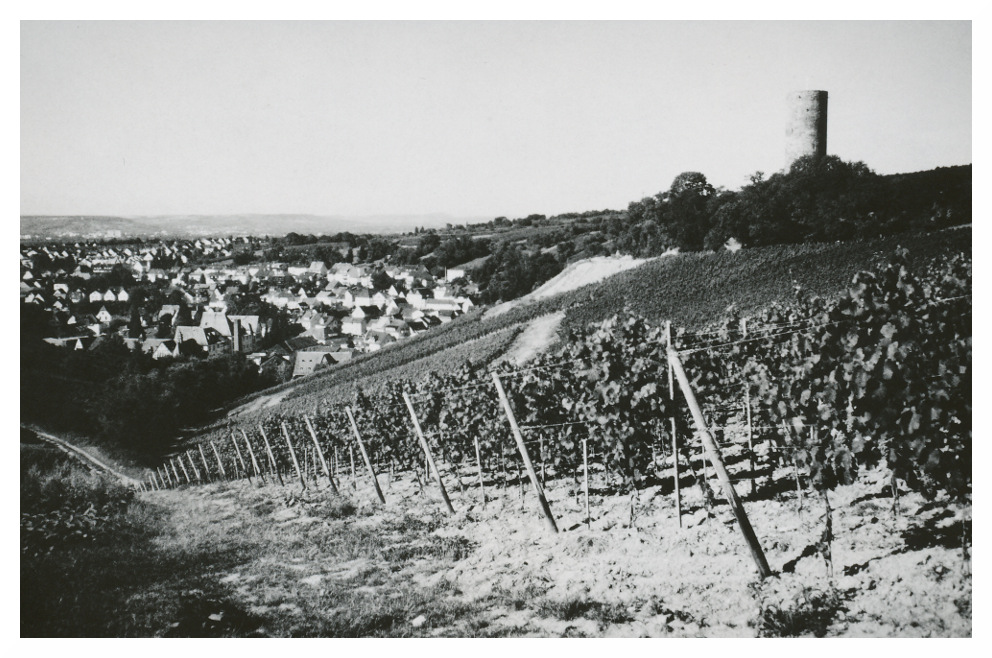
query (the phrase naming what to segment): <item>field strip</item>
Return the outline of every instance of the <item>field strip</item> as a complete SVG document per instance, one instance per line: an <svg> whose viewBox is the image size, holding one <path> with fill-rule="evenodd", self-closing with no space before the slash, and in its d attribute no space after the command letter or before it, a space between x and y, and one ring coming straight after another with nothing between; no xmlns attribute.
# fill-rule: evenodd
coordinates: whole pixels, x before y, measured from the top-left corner
<svg viewBox="0 0 992 658"><path fill-rule="evenodd" d="M34 427L21 424L21 428L29 430L37 434L39 438L54 445L66 453L84 462L87 466L95 467L112 475L120 480L123 484L134 486L139 486L141 482L116 470L90 454L83 449L69 443L57 437L40 430Z"/></svg>

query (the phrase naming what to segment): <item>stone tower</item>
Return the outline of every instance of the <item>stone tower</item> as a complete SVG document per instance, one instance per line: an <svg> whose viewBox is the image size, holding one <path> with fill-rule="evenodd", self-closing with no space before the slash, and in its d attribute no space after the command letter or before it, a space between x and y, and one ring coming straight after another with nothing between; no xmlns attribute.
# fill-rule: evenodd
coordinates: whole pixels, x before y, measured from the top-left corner
<svg viewBox="0 0 992 658"><path fill-rule="evenodd" d="M793 91L787 96L788 110L786 125L785 166L786 172L797 158L808 155L822 157L826 155L827 135L827 106L828 92L820 90Z"/></svg>

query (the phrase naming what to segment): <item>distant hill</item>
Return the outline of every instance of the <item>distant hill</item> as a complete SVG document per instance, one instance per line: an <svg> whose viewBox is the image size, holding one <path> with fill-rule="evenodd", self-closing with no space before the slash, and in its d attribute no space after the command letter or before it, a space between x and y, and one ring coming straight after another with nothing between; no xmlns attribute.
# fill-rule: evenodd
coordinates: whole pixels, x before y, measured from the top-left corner
<svg viewBox="0 0 992 658"><path fill-rule="evenodd" d="M282 236L290 232L319 235L346 231L358 233L386 233L411 231L416 227L440 228L450 224L474 223L491 219L479 217L456 217L444 214L351 216L290 214L246 214L242 215L174 215L152 216L21 216L20 235L22 240L53 240L62 239L152 237L196 237L238 235L260 235Z"/></svg>

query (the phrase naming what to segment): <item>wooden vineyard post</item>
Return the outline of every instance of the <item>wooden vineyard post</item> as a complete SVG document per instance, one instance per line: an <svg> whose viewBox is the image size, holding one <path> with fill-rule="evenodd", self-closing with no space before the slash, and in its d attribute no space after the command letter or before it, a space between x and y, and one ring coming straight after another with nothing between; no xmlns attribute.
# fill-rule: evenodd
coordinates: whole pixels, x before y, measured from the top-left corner
<svg viewBox="0 0 992 658"><path fill-rule="evenodd" d="M288 431L285 422L281 422L281 426L284 437L286 441L295 470L301 482L303 491L307 489L307 485L303 473L300 468L295 451L292 445Z"/></svg>
<svg viewBox="0 0 992 658"><path fill-rule="evenodd" d="M163 488L168 488L172 485L165 476L163 476L162 472L157 466L155 471L159 478L163 484Z"/></svg>
<svg viewBox="0 0 992 658"><path fill-rule="evenodd" d="M235 450L238 462L242 471L249 481L251 480L251 474L248 470L242 454L236 440L234 431L232 429L231 440L232 444Z"/></svg>
<svg viewBox="0 0 992 658"><path fill-rule="evenodd" d="M351 462L351 488L358 492L358 471L355 467L355 446L350 445L348 448L348 458Z"/></svg>
<svg viewBox="0 0 992 658"><path fill-rule="evenodd" d="M735 491L725 467L717 445L705 424L702 413L677 354L673 348L668 346L668 359L683 392L704 446L707 450L712 465L723 487L725 495L733 511L739 526L747 542L762 579L771 575L771 571L759 542L750 524L742 503Z"/></svg>
<svg viewBox="0 0 992 658"><path fill-rule="evenodd" d="M524 491L525 487L522 474L521 463L516 463L516 478L518 482L518 486L519 496L521 503L521 510L525 509L524 508Z"/></svg>
<svg viewBox="0 0 992 658"><path fill-rule="evenodd" d="M258 426L263 439L264 444L266 448L267 454L272 471L276 474L281 486L286 486L280 473L269 442L261 424Z"/></svg>
<svg viewBox="0 0 992 658"><path fill-rule="evenodd" d="M209 472L209 466L203 449L202 443L198 444L198 448L204 468L204 472L206 477L208 481L212 481L212 478Z"/></svg>
<svg viewBox="0 0 992 658"><path fill-rule="evenodd" d="M755 470L753 439L753 432L752 415L749 386L745 380L744 385L744 394L745 414L747 426L748 454L750 473L750 492L752 496L756 494L756 487L754 474ZM747 323L747 318L741 320L743 340L748 338Z"/></svg>
<svg viewBox="0 0 992 658"><path fill-rule="evenodd" d="M481 458L481 454L479 442L477 437L473 437L474 445L476 455L478 472L478 477L484 510L486 506L487 501L484 483L483 470Z"/></svg>
<svg viewBox="0 0 992 658"><path fill-rule="evenodd" d="M501 488L504 489L506 488L507 480L508 476L506 470L504 448L501 440L500 443L500 455L501 483Z"/></svg>
<svg viewBox="0 0 992 658"><path fill-rule="evenodd" d="M216 460L220 476L226 479L227 475L223 465L218 451L215 445L211 439L210 444Z"/></svg>
<svg viewBox="0 0 992 658"><path fill-rule="evenodd" d="M584 477L584 491L585 515L587 527L591 527L591 518L589 504L589 476L588 453L587 439L582 439L583 453Z"/></svg>
<svg viewBox="0 0 992 658"><path fill-rule="evenodd" d="M679 527L682 528L682 513L679 464L678 459L678 446L676 430L676 421L674 412L671 417L671 426L674 474L674 489ZM670 399L674 402L675 398L674 388L673 369L670 362L668 365L668 379ZM671 333L671 322L666 320L666 336L668 349L672 349L673 345Z"/></svg>
<svg viewBox="0 0 992 658"><path fill-rule="evenodd" d="M353 429L354 434L367 468L371 480L377 495L382 503L386 503L386 500L378 482L376 473L370 460L359 431L351 409L350 407L346 407L346 412Z"/></svg>
<svg viewBox="0 0 992 658"><path fill-rule="evenodd" d="M186 456L197 480L204 481L200 474L191 455L191 451L187 450L186 452Z"/></svg>
<svg viewBox="0 0 992 658"><path fill-rule="evenodd" d="M180 480L178 476L178 472L176 468L175 461L174 459L170 459L170 463L172 464L173 471L175 475L176 479L177 485L180 484ZM185 468L183 468L184 474L186 477L187 483L189 483L189 479L188 475L185 471ZM181 460L179 465L182 465Z"/></svg>
<svg viewBox="0 0 992 658"><path fill-rule="evenodd" d="M546 473L545 462L544 443L544 439L542 435L539 444L539 452L541 463L541 482L542 486L546 486Z"/></svg>
<svg viewBox="0 0 992 658"><path fill-rule="evenodd" d="M455 511L449 498L438 468L435 463L428 444L420 426L413 404L407 393L403 393L403 397L412 419L415 431L419 439L425 454L428 470L433 472L437 484L444 502L449 512L454 515Z"/></svg>
<svg viewBox="0 0 992 658"><path fill-rule="evenodd" d="M316 455L319 459L323 471L329 482L332 489L335 493L339 493L336 485L332 477L324 456L322 449L319 444L317 436L310 419L306 416L303 417L314 444Z"/></svg>
<svg viewBox="0 0 992 658"><path fill-rule="evenodd" d="M189 473L186 467L185 463L182 458L182 453L176 458L179 464L183 471L185 477L187 481L187 484L191 484L192 480L189 475Z"/></svg>
<svg viewBox="0 0 992 658"><path fill-rule="evenodd" d="M519 451L539 501L547 525L550 530L557 533L558 529L549 504L538 479L526 448L522 434L516 422L513 412L498 374L494 372L492 374L495 385Z"/></svg>
<svg viewBox="0 0 992 658"><path fill-rule="evenodd" d="M167 483L167 487L172 488L172 481L168 471L168 467L163 465L161 470L164 471L164 479ZM163 477L161 471L160 472L160 477ZM157 472L160 469L156 468Z"/></svg>
<svg viewBox="0 0 992 658"><path fill-rule="evenodd" d="M794 479L796 483L798 511L802 519L803 503L803 496L798 469L798 464L795 455L795 447L793 443L791 434L785 421L783 419L782 423L785 436L789 441L787 448L791 457L793 466Z"/></svg>
<svg viewBox="0 0 992 658"><path fill-rule="evenodd" d="M242 428L241 432L247 447L253 467L255 473L261 480L262 476L261 471L252 446L247 436L246 432Z"/></svg>

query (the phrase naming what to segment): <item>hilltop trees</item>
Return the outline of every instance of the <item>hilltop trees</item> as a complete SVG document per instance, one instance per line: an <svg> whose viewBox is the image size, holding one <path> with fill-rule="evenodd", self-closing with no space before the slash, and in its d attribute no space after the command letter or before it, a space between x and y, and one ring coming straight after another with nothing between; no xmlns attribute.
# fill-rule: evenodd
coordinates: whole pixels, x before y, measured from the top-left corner
<svg viewBox="0 0 992 658"><path fill-rule="evenodd" d="M662 195L664 213L661 220L667 220L671 236L681 248L696 250L702 248L704 239L709 229L712 212L708 204L714 197L715 191L701 172L684 172L674 179L667 194Z"/></svg>
<svg viewBox="0 0 992 658"><path fill-rule="evenodd" d="M668 190L629 204L625 218L612 219L604 225L619 250L639 256L658 255L671 246L689 250L720 248L730 237L747 246L818 241L831 241L878 236L914 228L937 228L971 219L970 166L890 177L879 176L863 162L845 161L836 156L807 156L797 159L786 172L775 173L766 179L762 172L755 173L748 184L737 191L715 190L701 172L684 172L675 178Z"/></svg>
<svg viewBox="0 0 992 658"><path fill-rule="evenodd" d="M562 269L562 264L550 254L537 252L528 252L519 246L501 242L489 259L475 272L474 277L482 289L481 297L485 303L510 300L530 292L539 284L557 275Z"/></svg>
<svg viewBox="0 0 992 658"><path fill-rule="evenodd" d="M672 246L692 250L702 248L711 223L712 206L717 194L701 172L683 172L676 177L668 190L629 205L627 213L628 220L617 240L617 246L622 250L641 256L659 255ZM612 223L608 226L614 231L621 227Z"/></svg>

